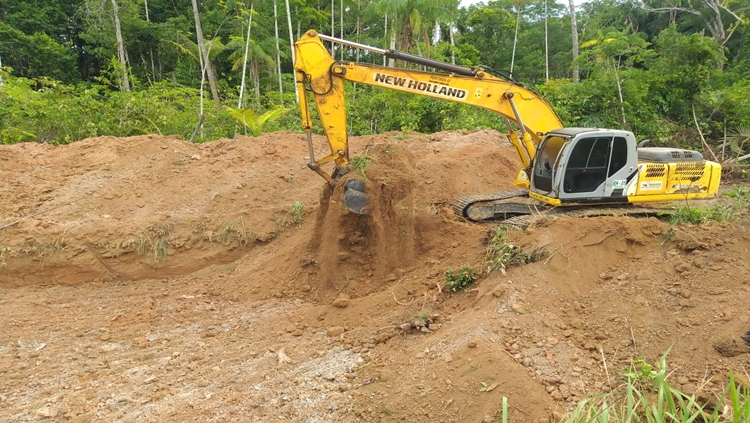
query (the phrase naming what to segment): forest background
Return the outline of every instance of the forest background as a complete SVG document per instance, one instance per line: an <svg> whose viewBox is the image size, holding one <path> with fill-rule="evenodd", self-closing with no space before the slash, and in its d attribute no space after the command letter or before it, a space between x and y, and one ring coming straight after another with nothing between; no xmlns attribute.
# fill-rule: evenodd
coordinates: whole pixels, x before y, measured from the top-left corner
<svg viewBox="0 0 750 423"><path fill-rule="evenodd" d="M595 0L582 4L560 4L545 0L499 0L459 7L459 0L44 0L0 0L0 143L37 142L63 144L89 137L105 135L126 136L148 133L175 134L199 142L240 134L257 135L260 131L301 130L296 102L291 43L308 29L373 46L396 49L469 67L484 65L537 90L550 102L567 126L622 127L662 145L702 148L709 145L722 161L746 160L750 145L750 0ZM396 130L428 132L455 129L505 128L501 117L478 108L368 86L347 84L349 135L361 135ZM339 60L384 64L382 56L338 46L331 53Z"/></svg>

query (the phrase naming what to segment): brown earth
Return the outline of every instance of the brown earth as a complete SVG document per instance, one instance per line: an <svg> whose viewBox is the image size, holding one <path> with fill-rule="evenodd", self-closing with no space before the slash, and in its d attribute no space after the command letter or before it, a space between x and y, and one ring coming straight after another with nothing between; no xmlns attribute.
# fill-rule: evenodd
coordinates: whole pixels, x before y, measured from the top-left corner
<svg viewBox="0 0 750 423"><path fill-rule="evenodd" d="M563 415L584 397L617 387L623 369L640 356L653 363L669 349L670 379L680 388L707 398L720 390L729 369L745 373L750 365L750 353L738 337L750 328L749 234L747 221L674 227L655 219L603 218L541 220L524 232L508 232L515 243L530 250L543 247L549 254L538 262L484 275L469 291L453 293L444 288L444 270L468 264L483 271L484 237L497 225L464 223L451 216L450 203L460 196L510 189L518 166L512 149L496 131L426 135L394 133L352 139L352 153L374 157L366 172L368 193L374 199L371 216L348 215L339 202L341 192L328 193L321 178L306 168L304 136L283 132L196 145L171 137L94 138L61 147L27 144L0 147L0 410L0 421L245 422L459 422L496 421L504 397L508 397L511 422L536 422ZM317 155L326 152L321 137L316 137Z"/></svg>

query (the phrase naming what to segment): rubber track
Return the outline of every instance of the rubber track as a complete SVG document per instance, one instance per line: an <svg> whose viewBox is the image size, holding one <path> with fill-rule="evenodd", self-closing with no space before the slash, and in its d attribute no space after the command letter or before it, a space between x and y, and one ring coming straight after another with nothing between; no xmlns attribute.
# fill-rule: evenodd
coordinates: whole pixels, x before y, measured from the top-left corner
<svg viewBox="0 0 750 423"><path fill-rule="evenodd" d="M512 190L489 194L481 195L474 195L463 197L457 200L452 206L455 215L460 218L466 218L465 210L474 203L481 202L503 200L520 197L528 197L528 190L522 189L517 190Z"/></svg>
<svg viewBox="0 0 750 423"><path fill-rule="evenodd" d="M600 205L596 206L577 206L559 207L544 209L544 205L539 205L540 212L516 216L503 220L503 223L523 228L527 227L534 221L543 216L568 217L580 218L584 217L615 216L646 217L671 215L673 211L669 209L641 207L631 205L619 206ZM456 201L452 206L455 216L466 219L466 211L469 206L481 202L495 201L528 196L528 190L513 190L483 195L475 195L464 197ZM516 203L509 203L510 207Z"/></svg>

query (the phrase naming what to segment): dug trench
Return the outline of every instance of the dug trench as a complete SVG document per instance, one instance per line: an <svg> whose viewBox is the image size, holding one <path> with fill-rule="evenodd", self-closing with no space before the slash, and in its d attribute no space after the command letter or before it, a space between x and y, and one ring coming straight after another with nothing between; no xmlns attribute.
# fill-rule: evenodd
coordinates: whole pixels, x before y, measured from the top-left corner
<svg viewBox="0 0 750 423"><path fill-rule="evenodd" d="M0 217L0 323L0 418L4 421L281 421L292 422L419 421L495 421L507 397L511 422L536 422L564 416L580 399L616 388L635 358L653 363L669 349L670 381L708 402L722 389L729 370L744 372L750 357L739 336L750 329L748 263L750 244L747 221L675 227L659 220L626 218L542 219L525 231L507 231L509 241L529 251L543 249L547 253L536 262L487 273L485 239L497 226L455 220L449 206L457 197L509 189L517 167L512 147L495 131L394 134L354 138L351 153L371 158L363 176L372 204L371 215L361 216L344 211L340 191L326 189L322 180L307 169L303 136L283 132L196 145L168 137L95 138L61 147L29 144L0 147ZM451 292L445 285L445 270L471 265L481 276L464 291ZM317 137L316 151L325 152L324 139Z"/></svg>

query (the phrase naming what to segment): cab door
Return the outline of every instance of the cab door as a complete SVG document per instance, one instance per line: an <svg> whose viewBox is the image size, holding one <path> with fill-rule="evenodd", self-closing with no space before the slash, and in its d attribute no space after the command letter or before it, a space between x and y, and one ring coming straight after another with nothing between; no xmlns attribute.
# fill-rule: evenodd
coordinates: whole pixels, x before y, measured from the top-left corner
<svg viewBox="0 0 750 423"><path fill-rule="evenodd" d="M627 201L625 194L627 185L633 178L637 163L637 159L634 154L629 154L630 150L635 150L634 137L630 135L631 140L617 130L617 133L609 133L583 134L571 142L570 153L560 182L560 192L559 197L561 201L623 202Z"/></svg>
<svg viewBox="0 0 750 423"><path fill-rule="evenodd" d="M594 197L605 197L605 184L608 174L608 165L610 160L612 143L613 139L612 134L598 132L594 134L584 134L579 138L575 139L572 144L561 182L560 199L577 200L575 199L585 200Z"/></svg>

